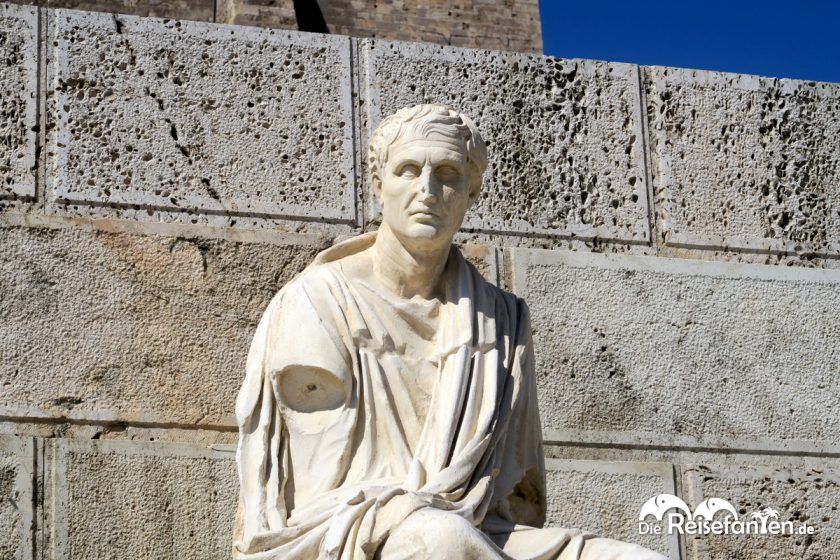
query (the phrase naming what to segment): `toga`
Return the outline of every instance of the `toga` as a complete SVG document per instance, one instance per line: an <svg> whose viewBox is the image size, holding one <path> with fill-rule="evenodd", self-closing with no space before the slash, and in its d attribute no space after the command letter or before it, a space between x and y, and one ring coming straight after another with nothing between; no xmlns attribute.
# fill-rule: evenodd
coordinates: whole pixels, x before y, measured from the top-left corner
<svg viewBox="0 0 840 560"><path fill-rule="evenodd" d="M544 463L537 403L528 309L522 300L488 283L453 245L444 272L445 298L431 303L404 299L375 286L347 278L344 258L372 246L376 233L362 235L328 249L274 297L259 323L248 357L246 377L235 406L240 435L237 457L241 490L234 537L234 557L241 559L372 559L406 520L428 512L451 514L470 525L465 537L483 540L489 558L545 559L578 558L588 536L572 529L539 529L545 518ZM284 374L296 369L339 380L343 401L328 409L307 411L289 407L280 388ZM421 371L432 372L428 395L423 395L414 377Z"/></svg>

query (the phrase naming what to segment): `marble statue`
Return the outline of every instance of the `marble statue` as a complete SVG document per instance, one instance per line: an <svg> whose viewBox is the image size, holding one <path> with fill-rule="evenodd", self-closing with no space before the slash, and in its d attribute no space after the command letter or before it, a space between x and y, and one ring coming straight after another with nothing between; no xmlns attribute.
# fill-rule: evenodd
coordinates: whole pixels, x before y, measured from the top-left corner
<svg viewBox="0 0 840 560"><path fill-rule="evenodd" d="M242 559L614 559L658 559L663 557L639 546L596 537L577 530L541 527L545 516L544 469L528 309L522 300L488 283L451 243L469 207L478 198L487 150L474 124L465 116L442 105L422 105L401 110L383 121L371 138L369 162L372 188L382 207L382 223L378 231L352 238L321 253L310 266L276 295L261 318L249 353L246 376L235 406L240 436L237 455L241 492L235 528L234 557Z"/></svg>

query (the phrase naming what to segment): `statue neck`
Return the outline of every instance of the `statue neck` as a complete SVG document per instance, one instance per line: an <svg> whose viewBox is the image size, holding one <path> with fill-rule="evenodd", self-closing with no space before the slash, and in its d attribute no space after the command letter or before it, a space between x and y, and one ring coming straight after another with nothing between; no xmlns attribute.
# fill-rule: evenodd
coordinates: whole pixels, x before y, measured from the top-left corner
<svg viewBox="0 0 840 560"><path fill-rule="evenodd" d="M417 295L425 299L442 298L444 289L441 277L449 256L451 239L433 244L429 243L415 246L400 239L384 222L379 229L373 248L373 271L376 278L385 288L402 297L409 299Z"/></svg>

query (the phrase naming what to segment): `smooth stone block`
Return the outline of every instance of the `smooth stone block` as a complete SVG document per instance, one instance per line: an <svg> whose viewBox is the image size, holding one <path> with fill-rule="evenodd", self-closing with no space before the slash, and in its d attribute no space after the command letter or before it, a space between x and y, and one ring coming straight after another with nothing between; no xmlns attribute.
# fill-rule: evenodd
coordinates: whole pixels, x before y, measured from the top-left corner
<svg viewBox="0 0 840 560"><path fill-rule="evenodd" d="M349 38L344 37L132 17L57 10L54 16L55 59L52 84L56 91L52 117L55 121L52 196L59 201L100 205L136 206L173 211L192 210L209 213L354 222L356 217L353 165Z"/></svg>
<svg viewBox="0 0 840 560"><path fill-rule="evenodd" d="M0 4L0 198L4 195L35 196L35 163L37 139L38 43L38 11L37 7Z"/></svg>
<svg viewBox="0 0 840 560"><path fill-rule="evenodd" d="M689 247L744 249L767 251L805 251L836 256L840 250L840 84L820 83L762 78L755 76L655 67L645 69L652 169L660 225L668 245Z"/></svg>
<svg viewBox="0 0 840 560"><path fill-rule="evenodd" d="M840 538L840 519L837 514L840 501L840 473L831 468L798 469L740 466L692 465L683 467L683 483L687 493L687 501L693 507L708 498L721 498L731 502L738 512L739 520L752 521L752 513L770 507L778 513L777 522L792 521L795 529L804 524L814 527L813 535L710 535L687 537L687 557L692 560L708 560L724 558L736 558L746 560L762 560L766 558L777 560L816 560L836 557L837 543Z"/></svg>
<svg viewBox="0 0 840 560"><path fill-rule="evenodd" d="M0 358L0 378L6 382L0 394L0 415L216 425L232 425L234 399L245 373L245 359L258 318L277 290L310 262L326 241L314 236L280 236L279 242L236 242L219 239L186 237L189 227L181 226L184 234L163 236L93 231L77 228L0 227Z"/></svg>
<svg viewBox="0 0 840 560"><path fill-rule="evenodd" d="M32 558L34 509L33 496L34 443L32 439L12 436L0 436L0 559Z"/></svg>
<svg viewBox="0 0 840 560"><path fill-rule="evenodd" d="M561 251L514 250L513 289L530 304L543 428L547 441L716 448L811 453L837 453L840 428L838 375L840 360L840 271L778 267Z"/></svg>
<svg viewBox="0 0 840 560"><path fill-rule="evenodd" d="M359 42L365 93L362 109L367 139L385 115L418 103L446 103L472 117L485 138L492 139L488 147L489 162L480 199L468 215L463 227L477 230L641 242L649 236L638 70L636 66L416 44L366 40ZM379 211L368 194L370 217Z"/></svg>
<svg viewBox="0 0 840 560"><path fill-rule="evenodd" d="M238 499L238 484L234 454L212 450L200 445L76 440L57 439L54 445L55 493L50 514L54 532L53 559L86 558L109 559L154 558L162 560L213 559L229 558L231 553L231 529Z"/></svg>
<svg viewBox="0 0 840 560"><path fill-rule="evenodd" d="M679 544L676 535L639 535L638 516L642 504L651 497L664 493L675 494L675 486L673 465L664 463L615 462L576 460L546 459L548 510L546 526L581 528L598 536L617 539L641 545L666 555L675 560L679 559Z"/></svg>

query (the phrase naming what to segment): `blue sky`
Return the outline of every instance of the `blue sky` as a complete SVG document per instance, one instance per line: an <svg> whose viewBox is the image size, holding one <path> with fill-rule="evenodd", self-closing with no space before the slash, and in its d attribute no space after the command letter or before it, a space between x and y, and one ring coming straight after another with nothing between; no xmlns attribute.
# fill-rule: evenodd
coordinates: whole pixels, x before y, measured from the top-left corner
<svg viewBox="0 0 840 560"><path fill-rule="evenodd" d="M682 0L618 1L584 0L540 0L545 54L567 58L585 58L651 65L664 65L820 81L840 82L840 0L730 1L710 0L702 2Z"/></svg>

